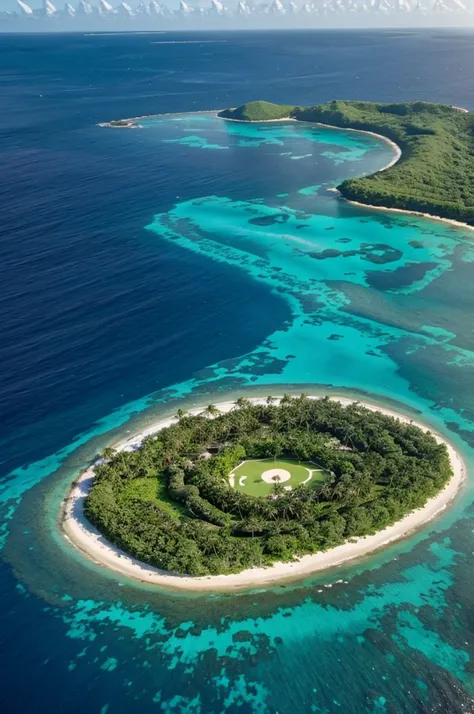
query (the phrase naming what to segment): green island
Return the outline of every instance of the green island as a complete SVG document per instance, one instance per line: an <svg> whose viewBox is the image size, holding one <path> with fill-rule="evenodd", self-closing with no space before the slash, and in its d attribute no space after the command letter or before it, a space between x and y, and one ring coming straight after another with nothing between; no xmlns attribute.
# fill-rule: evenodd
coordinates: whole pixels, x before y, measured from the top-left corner
<svg viewBox="0 0 474 714"><path fill-rule="evenodd" d="M111 542L142 562L164 570L195 576L235 573L253 566L261 566L327 550L356 537L376 533L424 504L444 487L453 474L446 445L417 426L353 403L346 406L327 398L314 399L284 395L279 404L271 397L259 405L241 397L230 412L222 414L212 404L197 416L178 411L176 422L143 440L137 449L130 451L106 449L98 465L84 505L85 516Z"/></svg>
<svg viewBox="0 0 474 714"><path fill-rule="evenodd" d="M344 198L368 205L414 211L474 225L474 114L451 106L425 102L396 103L390 104L353 101L334 101L309 107L299 107L258 101L245 104L235 109L227 109L219 113L220 117L241 121L266 121L286 118L329 125L334 127L374 132L396 143L402 151L401 159L387 170L364 177L344 180L337 188Z"/></svg>

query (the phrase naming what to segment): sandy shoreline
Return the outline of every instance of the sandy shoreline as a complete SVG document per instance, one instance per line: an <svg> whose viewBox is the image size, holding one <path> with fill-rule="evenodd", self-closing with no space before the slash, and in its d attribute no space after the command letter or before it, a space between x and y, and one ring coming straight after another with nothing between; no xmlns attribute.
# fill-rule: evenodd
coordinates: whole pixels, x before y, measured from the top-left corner
<svg viewBox="0 0 474 714"><path fill-rule="evenodd" d="M348 203L357 206L373 210L410 215L421 217L431 220L442 222L459 228L467 229L473 232L474 226L461 222L454 219L450 219L412 210L377 206L347 199L339 192L340 196Z"/></svg>
<svg viewBox="0 0 474 714"><path fill-rule="evenodd" d="M93 468L88 469L74 483L63 504L61 525L66 538L91 560L118 574L150 584L154 584L164 588L193 591L210 591L244 589L271 585L289 579L295 579L338 566L348 561L369 554L405 537L431 520L444 511L457 494L466 478L466 467L461 457L448 440L436 433L432 432L439 443L446 443L453 471L453 476L443 490L423 507L409 514L396 523L373 535L355 539L327 551L305 556L291 563L277 563L269 567L247 569L237 574L213 576L191 577L158 570L131 557L106 540L94 526L87 521L84 514L84 502L94 477ZM118 450L134 450L146 436L155 433L176 421L174 416L156 424L118 445ZM329 396L345 405L356 401L371 410L395 417L406 423L413 423L427 431L427 426L397 412L354 399ZM236 402L230 401L217 404L221 413L230 411ZM265 398L250 398L251 403L265 403ZM190 410L190 414L200 413L204 408Z"/></svg>
<svg viewBox="0 0 474 714"><path fill-rule="evenodd" d="M221 116L218 112L215 118L221 119L225 121L236 122L242 124L259 124L264 123L287 122L296 122L300 120L298 120L292 117L285 117L273 119L263 120L249 120L235 119L228 117Z"/></svg>
<svg viewBox="0 0 474 714"><path fill-rule="evenodd" d="M307 122L300 120L301 123L307 123L331 129L345 132L346 131L366 134L377 138L389 145L395 152L394 156L387 165L375 172L378 173L385 171L397 163L401 157L402 153L401 148L392 140L385 136L372 131L357 129L336 126L319 122Z"/></svg>
<svg viewBox="0 0 474 714"><path fill-rule="evenodd" d="M402 154L400 147L393 141L389 138L371 131L365 130L341 127L320 122L315 122L298 119L291 117L286 117L277 119L259 120L246 120L236 119L220 116L218 112L215 117L228 121L246 124L256 124L282 122L296 122L300 124L307 124L315 126L320 126L324 128L340 131L346 131L367 134L375 137L390 145L394 149L395 155L387 165L377 171L379 172L384 171L398 162Z"/></svg>
<svg viewBox="0 0 474 714"><path fill-rule="evenodd" d="M387 137L374 132L346 127L339 127L332 125L319 122L313 122L300 120L290 117L276 119L255 121L235 119L219 116L219 110L211 110L198 113L210 113L225 121L254 124L284 122L288 121L309 124L334 130L356 132L371 135L381 140L392 147L395 154L388 164L376 172L377 173L387 170L397 163L402 156L402 152L399 146L393 141ZM373 205L351 200L344 197L338 192L341 197L348 203L357 206L373 210L377 210L416 216L438 221L463 229L474 230L474 226L459 221L412 210L386 207ZM98 123L99 127L120 128L126 128L130 129L141 128L136 122L137 120L149 117L138 117L125 120L127 124L118 125L107 122ZM462 111L468 111L457 107L452 107ZM149 115L152 116L162 116L160 115Z"/></svg>
<svg viewBox="0 0 474 714"><path fill-rule="evenodd" d="M439 221L456 227L470 230L474 230L474 226L459 221L412 210L378 206L348 199L343 196L338 189L335 189L346 202L353 205L373 210L377 210L416 216L422 217L431 220ZM390 168L398 162L402 155L401 148L393 141L387 137L377 133L369 131L357 129L336 127L332 125L317 123L321 126L333 129L338 129L344 131L353 131L371 135L380 139L389 144L395 150L395 155L391 161L385 166L375 173L383 172ZM457 107L452 107L460 111L467 112L467 110Z"/></svg>
<svg viewBox="0 0 474 714"><path fill-rule="evenodd" d="M291 117L269 120L254 121L250 120L244 120L221 117L217 114L217 117L229 121L241 123L249 123L253 124L291 121L306 124L328 128L334 130L355 132L370 135L379 139L393 148L395 155L388 164L375 173L379 173L387 170L397 163L402 155L401 148L392 140L385 136L372 131L357 129L346 127L340 127L328 124L295 119ZM433 220L440 221L459 228L474 230L474 226L462 222L425 213L406 209L399 209L373 205L347 199L338 192L341 197L347 202L354 205L374 210L378 210L417 216ZM460 111L467 112L468 110L458 107L452 107Z"/></svg>

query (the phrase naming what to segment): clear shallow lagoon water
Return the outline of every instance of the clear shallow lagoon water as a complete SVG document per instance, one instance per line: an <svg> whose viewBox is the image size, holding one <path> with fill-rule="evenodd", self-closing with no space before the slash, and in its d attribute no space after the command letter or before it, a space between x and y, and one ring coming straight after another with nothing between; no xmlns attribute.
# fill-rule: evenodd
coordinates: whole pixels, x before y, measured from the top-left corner
<svg viewBox="0 0 474 714"><path fill-rule="evenodd" d="M390 161L392 149L373 137L287 123L247 126L224 122L203 111L259 97L302 104L339 97L388 100L431 99L473 108L472 36L437 32L212 34L215 44L155 45L156 37L0 37L2 96L9 110L0 117L2 221L0 387L2 480L0 486L2 563L0 571L1 712L234 712L412 713L473 711L473 530L470 485L444 518L413 537L359 563L301 582L254 593L212 596L175 595L121 581L84 560L64 542L57 528L58 508L71 479L102 446L184 404L209 403L243 391L268 395L299 384L301 391L331 390L369 396L413 413L446 432L472 464L473 431L472 234L437 222L357 208L341 202L331 189L342 178L376 170ZM140 130L100 129L95 123L119 117L171 113L142 120Z"/></svg>

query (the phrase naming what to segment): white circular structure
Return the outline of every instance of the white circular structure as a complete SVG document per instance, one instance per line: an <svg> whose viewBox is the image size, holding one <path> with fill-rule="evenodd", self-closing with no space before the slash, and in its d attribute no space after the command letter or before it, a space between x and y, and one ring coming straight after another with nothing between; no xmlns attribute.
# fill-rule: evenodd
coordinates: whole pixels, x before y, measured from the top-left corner
<svg viewBox="0 0 474 714"><path fill-rule="evenodd" d="M261 475L262 480L270 484L278 483L282 483L291 479L291 475L289 471L281 468L275 468L264 471Z"/></svg>

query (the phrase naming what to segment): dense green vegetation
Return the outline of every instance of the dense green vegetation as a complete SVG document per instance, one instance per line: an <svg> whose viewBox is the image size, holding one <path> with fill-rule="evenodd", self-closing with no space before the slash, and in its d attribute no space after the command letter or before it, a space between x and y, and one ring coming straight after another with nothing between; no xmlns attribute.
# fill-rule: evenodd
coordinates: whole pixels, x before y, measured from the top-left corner
<svg viewBox="0 0 474 714"><path fill-rule="evenodd" d="M219 113L220 117L244 121L262 121L275 120L284 118L288 118L295 108L293 105L281 105L263 101L253 101L234 109L226 109Z"/></svg>
<svg viewBox="0 0 474 714"><path fill-rule="evenodd" d="M252 405L242 397L230 413L216 416L215 406L198 416L180 414L177 423L144 440L141 448L133 452L105 453L106 461L96 467L96 477L85 504L86 515L111 541L143 561L163 569L196 575L226 573L334 547L349 538L376 532L416 508L423 506L448 480L452 473L446 448L420 429L354 404L345 408L329 399L311 400L302 395L298 398L285 397L277 407L269 397L266 405ZM270 497L254 497L229 486L229 474L243 459L271 458L310 460L331 474L321 485L301 485L288 492L277 482Z"/></svg>
<svg viewBox="0 0 474 714"><path fill-rule="evenodd" d="M317 122L344 128L359 129L378 133L396 142L402 150L402 156L397 164L385 171L367 177L345 180L338 188L345 198L372 205L426 212L432 215L458 220L474 225L474 123L473 114L460 111L449 106L423 102L384 104L365 102L333 101L328 103L305 108L299 107L281 107L283 114L302 121ZM258 104L254 102L233 110L233 118L257 121L268 117L268 108L259 117ZM279 105L269 105L276 116ZM228 109L222 116L229 116Z"/></svg>

